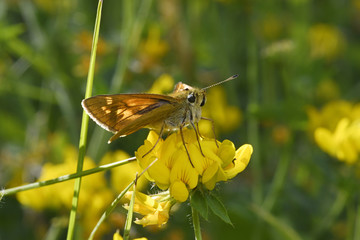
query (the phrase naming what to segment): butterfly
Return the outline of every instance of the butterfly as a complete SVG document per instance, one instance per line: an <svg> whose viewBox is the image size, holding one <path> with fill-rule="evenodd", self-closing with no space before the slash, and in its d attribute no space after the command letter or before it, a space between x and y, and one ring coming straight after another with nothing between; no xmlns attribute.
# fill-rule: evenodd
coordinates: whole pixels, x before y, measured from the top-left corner
<svg viewBox="0 0 360 240"><path fill-rule="evenodd" d="M218 85L236 78L239 75L234 75L224 80L202 89L196 88L180 82L176 85L173 92L167 95L146 93L126 94L98 95L82 100L82 106L88 115L99 125L106 130L115 133L108 141L108 144L120 137L129 135L143 128L148 128L157 131L160 139L165 131L175 131L180 130L181 136L191 164L190 156L186 147L182 131L184 127L191 125L196 132L201 152L202 152L199 140L199 136L198 123L200 119L211 120L201 116L201 108L206 104L206 89Z"/></svg>

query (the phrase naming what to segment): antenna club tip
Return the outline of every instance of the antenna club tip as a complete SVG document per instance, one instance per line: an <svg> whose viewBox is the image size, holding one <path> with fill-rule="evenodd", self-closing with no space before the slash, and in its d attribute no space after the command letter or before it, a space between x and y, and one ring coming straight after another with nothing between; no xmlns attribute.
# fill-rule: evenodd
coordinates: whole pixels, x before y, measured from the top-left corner
<svg viewBox="0 0 360 240"><path fill-rule="evenodd" d="M235 74L230 78L234 79L238 77L240 75L236 74Z"/></svg>

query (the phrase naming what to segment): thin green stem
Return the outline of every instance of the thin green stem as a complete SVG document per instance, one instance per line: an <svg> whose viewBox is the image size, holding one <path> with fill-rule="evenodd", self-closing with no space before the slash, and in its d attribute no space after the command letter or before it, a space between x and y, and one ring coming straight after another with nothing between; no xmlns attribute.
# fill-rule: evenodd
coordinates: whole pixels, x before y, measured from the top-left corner
<svg viewBox="0 0 360 240"><path fill-rule="evenodd" d="M125 194L136 182L158 159L156 159L147 166L141 173L137 175L135 179L125 188L111 204L106 210L101 217L91 233L89 237L89 240L92 240L94 237L96 232L100 226L104 221L111 213L115 208L121 199ZM135 190L134 193L135 195Z"/></svg>
<svg viewBox="0 0 360 240"><path fill-rule="evenodd" d="M279 193L283 187L285 182L285 178L288 171L288 167L290 162L291 146L291 144L288 144L284 150L282 154L275 173L271 186L270 190L266 197L264 201L263 206L267 211L271 211L278 197Z"/></svg>
<svg viewBox="0 0 360 240"><path fill-rule="evenodd" d="M123 13L124 17L123 22L124 23L122 27L123 29L122 36L124 36L124 40L125 44L120 48L122 49L119 53L117 62L115 67L115 71L111 81L110 93L119 93L121 89L126 70L129 65L130 58L131 58L135 49L138 45L144 27L152 5L152 0L147 0L143 1L140 1L140 6L132 6L134 5L133 1L123 1ZM102 147L106 144L105 137L105 131L100 128L96 128L92 138L89 143L89 150L88 154L95 159L102 155L105 148L106 147ZM136 16L133 12L138 9Z"/></svg>
<svg viewBox="0 0 360 240"><path fill-rule="evenodd" d="M130 201L128 211L126 220L124 230L123 239L125 240L129 240L130 236L130 231L132 223L134 208L135 197L136 191L136 184L137 178L136 176L134 187L133 193Z"/></svg>
<svg viewBox="0 0 360 240"><path fill-rule="evenodd" d="M25 185L17 187L6 189L1 192L4 196L14 194L19 192L28 190L42 187L47 186L58 183L70 180L77 178L86 176L92 174L110 169L119 166L126 164L135 160L136 158L137 157L132 157L127 159L115 162L108 164L102 165L98 167L75 173L62 176L53 179L32 183Z"/></svg>
<svg viewBox="0 0 360 240"><path fill-rule="evenodd" d="M317 226L317 227L312 235L313 239L317 239L325 230L329 229L336 219L341 213L346 205L346 203L349 197L349 193L347 191L341 190L338 193L336 198L329 210L328 209L327 213L323 218L321 222Z"/></svg>
<svg viewBox="0 0 360 240"><path fill-rule="evenodd" d="M99 228L100 226L105 220L112 212L118 204L119 202L125 194L134 184L136 180L134 180L118 195L106 210L101 217L94 228L90 235L88 239L91 240L94 238L95 234Z"/></svg>
<svg viewBox="0 0 360 240"><path fill-rule="evenodd" d="M193 226L194 228L195 240L200 240L202 239L201 232L200 221L199 214L194 207L191 207L192 213Z"/></svg>
<svg viewBox="0 0 360 240"><path fill-rule="evenodd" d="M355 240L359 240L360 238L360 205L358 202L356 213L354 227L354 235L353 239Z"/></svg>
<svg viewBox="0 0 360 240"><path fill-rule="evenodd" d="M248 129L249 141L253 146L255 150L252 159L252 169L254 177L254 186L252 195L255 202L259 204L262 202L263 196L262 169L260 159L258 153L261 152L259 148L259 124L257 119L256 114L259 108L258 77L257 47L254 39L250 38L248 42L249 42L248 55L249 62L247 71L247 75L249 90L249 104L247 110L249 114L249 120Z"/></svg>
<svg viewBox="0 0 360 240"><path fill-rule="evenodd" d="M93 39L91 53L89 69L88 73L86 89L85 98L89 98L92 94L92 90L95 68L96 53L100 27L102 6L102 0L99 0L98 5L95 23L95 26ZM85 111L83 111L81 129L80 133L79 148L77 171L78 173L82 172L84 159L86 150L87 137L88 127L89 118ZM67 239L70 240L74 238L75 223L78 205L81 183L81 177L76 178L74 186L74 192L72 202L72 206L70 214L68 229Z"/></svg>
<svg viewBox="0 0 360 240"><path fill-rule="evenodd" d="M294 240L300 240L302 239L294 229L283 221L278 218L277 218L269 212L267 211L263 208L257 205L253 204L249 208L262 219L270 225L276 230L281 233L287 238L285 239Z"/></svg>

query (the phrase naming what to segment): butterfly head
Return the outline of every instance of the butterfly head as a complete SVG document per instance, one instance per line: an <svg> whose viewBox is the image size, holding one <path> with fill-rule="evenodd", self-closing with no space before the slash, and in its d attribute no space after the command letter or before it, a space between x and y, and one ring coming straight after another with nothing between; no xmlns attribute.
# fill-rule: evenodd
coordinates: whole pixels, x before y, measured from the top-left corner
<svg viewBox="0 0 360 240"><path fill-rule="evenodd" d="M205 105L206 101L206 94L205 90L192 87L188 85L181 82L179 82L175 87L173 94L180 95L186 98L186 102L191 106L201 107Z"/></svg>

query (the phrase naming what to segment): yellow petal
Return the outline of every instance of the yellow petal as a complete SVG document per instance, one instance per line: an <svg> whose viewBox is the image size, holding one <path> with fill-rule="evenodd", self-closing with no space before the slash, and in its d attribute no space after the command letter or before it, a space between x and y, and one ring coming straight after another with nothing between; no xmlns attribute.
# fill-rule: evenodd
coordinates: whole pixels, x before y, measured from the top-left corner
<svg viewBox="0 0 360 240"><path fill-rule="evenodd" d="M182 181L178 180L174 182L173 182L170 187L170 193L173 198L180 202L185 202L187 199L189 195L189 192L186 186Z"/></svg>
<svg viewBox="0 0 360 240"><path fill-rule="evenodd" d="M172 158L174 158L174 164L172 170L171 168L170 177L170 182L172 183L178 180L180 180L181 181L191 189L195 188L198 182L198 174L197 172L192 166L185 151L177 151L176 155Z"/></svg>
<svg viewBox="0 0 360 240"><path fill-rule="evenodd" d="M234 144L230 141L228 140L224 140L219 147L218 151L218 155L221 159L223 162L222 167L224 166L228 166L233 159L234 159L235 153L235 148Z"/></svg>
<svg viewBox="0 0 360 240"><path fill-rule="evenodd" d="M314 133L314 135L315 141L322 150L334 156L335 154L336 144L335 142L332 134L328 129L324 128L317 128Z"/></svg>
<svg viewBox="0 0 360 240"><path fill-rule="evenodd" d="M159 187L162 186L161 190L162 189L166 189L169 185L170 175L170 170L165 166L163 162L157 161L147 170L147 172L152 179L157 183Z"/></svg>
<svg viewBox="0 0 360 240"><path fill-rule="evenodd" d="M234 165L233 167L225 170L226 176L227 174L228 179L230 179L236 176L236 175L244 170L248 164L250 160L251 156L253 152L253 147L249 144L244 144L236 151Z"/></svg>
<svg viewBox="0 0 360 240"><path fill-rule="evenodd" d="M115 233L114 232L113 239L114 240L123 240L122 236L120 235L118 231Z"/></svg>
<svg viewBox="0 0 360 240"><path fill-rule="evenodd" d="M204 183L208 181L212 178L214 177L214 176L217 172L219 168L219 164L216 162L212 162L214 163L210 165L204 172L202 176L202 182Z"/></svg>

